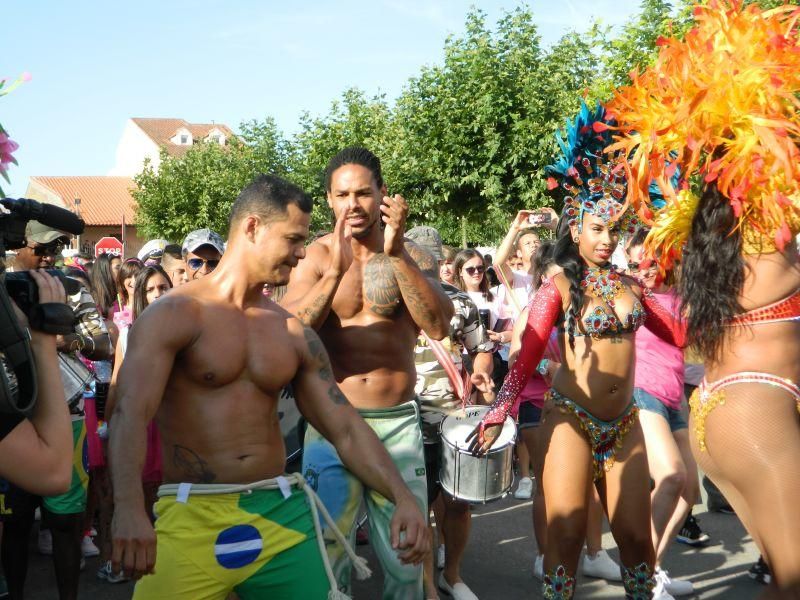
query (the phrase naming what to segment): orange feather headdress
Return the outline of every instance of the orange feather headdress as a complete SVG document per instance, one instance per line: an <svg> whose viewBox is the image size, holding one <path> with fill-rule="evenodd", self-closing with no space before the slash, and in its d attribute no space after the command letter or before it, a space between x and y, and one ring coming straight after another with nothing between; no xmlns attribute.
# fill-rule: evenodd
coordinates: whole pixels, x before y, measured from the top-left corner
<svg viewBox="0 0 800 600"><path fill-rule="evenodd" d="M799 7L786 6L764 11L753 5L742 7L740 0L712 0L694 9L695 27L686 34L685 40L659 39L660 52L654 65L640 75L632 74L632 84L620 89L606 108L618 123L615 141L605 151L623 153L628 180L628 199L646 221L655 225L650 242L659 249L666 268L676 259L689 232L697 203L688 194L688 178L701 177L704 184L714 182L733 208L739 223L771 237L781 250L791 238L788 222L797 218L798 207L789 199L800 195L800 100L800 40L798 36ZM654 180L668 204L656 214L649 202L648 188ZM676 190L670 180L678 168L683 179Z"/></svg>

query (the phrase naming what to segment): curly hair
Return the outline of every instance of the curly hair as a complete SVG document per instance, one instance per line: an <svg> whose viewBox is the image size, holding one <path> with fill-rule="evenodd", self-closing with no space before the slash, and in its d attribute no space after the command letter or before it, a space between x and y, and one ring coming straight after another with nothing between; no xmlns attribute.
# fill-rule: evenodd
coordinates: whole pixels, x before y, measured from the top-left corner
<svg viewBox="0 0 800 600"><path fill-rule="evenodd" d="M740 231L736 226L737 221L730 203L718 190L716 185L710 184L705 188L692 222L691 231L684 250L677 283L677 290L681 300L681 311L687 315L688 341L705 359L713 361L719 358L723 348L725 330L723 325L743 310L738 300L745 278L745 264L742 254L742 240Z"/></svg>

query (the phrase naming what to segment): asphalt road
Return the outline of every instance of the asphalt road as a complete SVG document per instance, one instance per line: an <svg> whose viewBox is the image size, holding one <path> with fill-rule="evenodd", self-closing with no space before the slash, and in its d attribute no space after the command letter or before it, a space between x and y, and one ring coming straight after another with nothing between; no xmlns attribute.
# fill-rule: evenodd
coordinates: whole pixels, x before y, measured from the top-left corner
<svg viewBox="0 0 800 600"><path fill-rule="evenodd" d="M532 577L532 567L535 551L531 521L531 503L508 498L475 509L472 533L462 569L464 580L482 600L527 600L541 597L539 582ZM705 531L711 535L711 545L701 549L694 549L677 543L671 548L664 566L673 577L687 578L693 582L698 593L693 598L729 600L749 600L757 597L763 588L747 577L746 570L759 557L756 547L735 516L707 512L703 505L695 507L695 513ZM126 600L131 597L133 586L129 583L112 585L96 579L95 573L99 565L99 559L88 559L86 568L82 575L79 599L84 600ZM26 596L32 600L57 600L51 559L37 554L33 538ZM373 575L367 582L355 582L354 597L359 600L377 600L381 598L382 579L379 568L368 546L360 546L357 551L370 559ZM577 598L623 598L622 586L579 577ZM604 546L614 558L619 559L610 532L604 535ZM297 599L304 599L300 590Z"/></svg>

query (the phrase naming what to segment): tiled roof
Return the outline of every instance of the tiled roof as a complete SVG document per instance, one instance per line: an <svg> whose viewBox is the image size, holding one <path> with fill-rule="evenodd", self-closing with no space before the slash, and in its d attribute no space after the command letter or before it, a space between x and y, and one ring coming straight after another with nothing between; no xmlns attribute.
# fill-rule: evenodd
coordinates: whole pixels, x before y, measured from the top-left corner
<svg viewBox="0 0 800 600"><path fill-rule="evenodd" d="M235 136L230 128L223 124L192 124L182 119L166 118L132 118L133 122L160 147L164 147L171 156L183 156L192 145L179 145L169 142L181 128L186 128L191 134L195 141L205 139L214 128L218 129L228 138Z"/></svg>
<svg viewBox="0 0 800 600"><path fill-rule="evenodd" d="M87 225L120 225L123 213L127 224L135 224L135 203L130 191L137 186L130 177L101 176L31 176L31 185L38 184L60 197L65 208L75 211L74 198L80 198L80 214Z"/></svg>

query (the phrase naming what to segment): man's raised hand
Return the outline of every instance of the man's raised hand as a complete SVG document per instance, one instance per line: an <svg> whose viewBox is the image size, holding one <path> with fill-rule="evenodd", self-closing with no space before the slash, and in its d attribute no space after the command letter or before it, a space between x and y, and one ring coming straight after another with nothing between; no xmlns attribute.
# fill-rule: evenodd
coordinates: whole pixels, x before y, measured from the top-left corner
<svg viewBox="0 0 800 600"><path fill-rule="evenodd" d="M353 253L351 245L352 232L350 226L346 223L347 215L347 211L342 211L337 220L334 228L330 250L330 269L334 271L337 275L342 275L348 270L353 261Z"/></svg>
<svg viewBox="0 0 800 600"><path fill-rule="evenodd" d="M402 196L396 194L393 198L384 195L381 206L382 220L386 226L384 233L384 253L390 256L400 256L404 248L404 240L405 224L408 213L408 204Z"/></svg>

